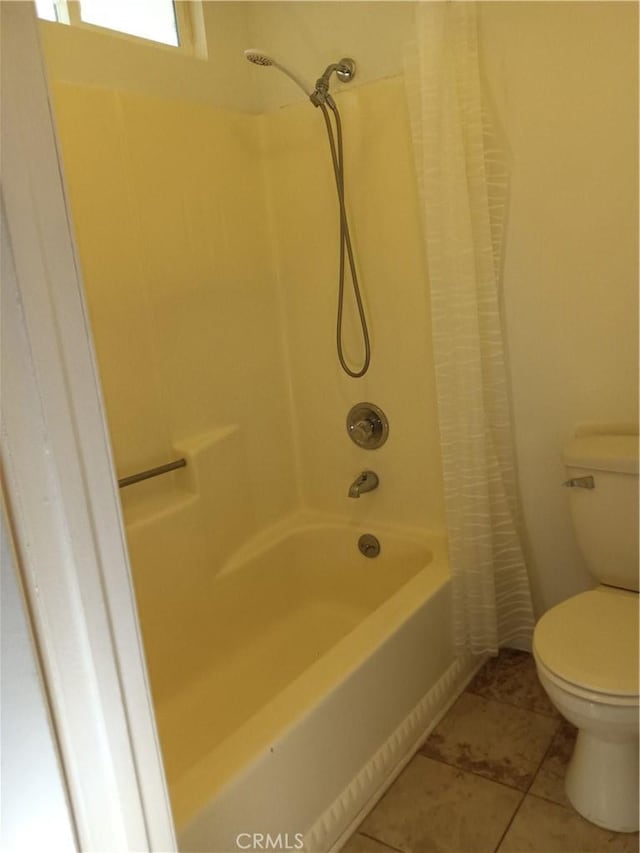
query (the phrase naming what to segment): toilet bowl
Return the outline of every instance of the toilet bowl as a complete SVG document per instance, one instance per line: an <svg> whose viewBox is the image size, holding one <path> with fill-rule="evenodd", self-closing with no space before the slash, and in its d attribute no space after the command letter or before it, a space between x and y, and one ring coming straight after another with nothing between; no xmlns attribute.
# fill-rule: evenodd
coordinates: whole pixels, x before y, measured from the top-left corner
<svg viewBox="0 0 640 853"><path fill-rule="evenodd" d="M567 796L576 810L593 823L620 832L632 832L638 830L638 737L639 715L638 688L638 594L602 586L569 599L546 613L536 627L533 652L540 681L558 711L578 729L578 736L565 781Z"/></svg>
<svg viewBox="0 0 640 853"><path fill-rule="evenodd" d="M565 449L564 460L570 474L572 516L579 544L592 574L602 583L594 589L569 598L545 613L534 631L533 651L540 682L558 711L578 728L578 735L565 780L566 793L574 808L591 822L617 832L633 832L639 830L638 739L639 716L638 655L638 436L596 436L577 438Z"/></svg>

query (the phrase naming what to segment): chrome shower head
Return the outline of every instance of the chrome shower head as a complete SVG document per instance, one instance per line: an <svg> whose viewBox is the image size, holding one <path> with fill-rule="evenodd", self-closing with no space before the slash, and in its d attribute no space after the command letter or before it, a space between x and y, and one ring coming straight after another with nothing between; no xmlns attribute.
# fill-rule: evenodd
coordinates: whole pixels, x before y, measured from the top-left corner
<svg viewBox="0 0 640 853"><path fill-rule="evenodd" d="M313 87L307 84L300 76L289 69L263 51L254 49L248 49L244 51L245 58L250 62L258 66L265 67L272 67L276 68L287 76L303 90L309 98Z"/></svg>

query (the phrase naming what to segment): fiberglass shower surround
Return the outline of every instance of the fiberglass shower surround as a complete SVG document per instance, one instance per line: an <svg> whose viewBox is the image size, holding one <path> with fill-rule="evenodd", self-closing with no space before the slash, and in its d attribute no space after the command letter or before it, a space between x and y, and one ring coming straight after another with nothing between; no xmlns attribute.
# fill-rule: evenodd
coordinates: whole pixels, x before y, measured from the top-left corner
<svg viewBox="0 0 640 853"><path fill-rule="evenodd" d="M244 56L255 65L266 67L274 67L280 70L305 92L313 105L321 109L326 126L336 184L340 215L340 251L336 339L338 359L342 368L349 377L358 378L364 376L369 368L370 360L370 344L368 328L361 295L351 240L345 203L344 182L344 163L341 120L337 106L329 91L330 78L333 73L343 82L351 81L355 74L355 64L352 59L344 58L337 63L329 64L313 89L309 86L296 74L264 52L253 49L247 49ZM342 327L344 300L345 254L348 260L354 295L359 317L364 351L363 365L360 369L352 370L347 364L344 356ZM328 112L327 107L333 114L335 122L335 132Z"/></svg>

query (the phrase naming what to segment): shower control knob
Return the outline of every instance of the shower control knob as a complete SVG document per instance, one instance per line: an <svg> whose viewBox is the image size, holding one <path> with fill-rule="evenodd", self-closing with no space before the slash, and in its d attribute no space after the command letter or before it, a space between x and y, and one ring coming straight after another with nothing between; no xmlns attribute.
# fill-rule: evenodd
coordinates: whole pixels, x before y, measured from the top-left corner
<svg viewBox="0 0 640 853"><path fill-rule="evenodd" d="M380 408L370 403L364 402L357 404L349 411L346 424L349 437L360 447L367 449L375 449L381 446L387 440L389 429L388 420Z"/></svg>
<svg viewBox="0 0 640 853"><path fill-rule="evenodd" d="M375 429L375 423L368 419L364 419L354 424L349 424L348 428L351 437L353 441L360 445L365 444L373 436Z"/></svg>

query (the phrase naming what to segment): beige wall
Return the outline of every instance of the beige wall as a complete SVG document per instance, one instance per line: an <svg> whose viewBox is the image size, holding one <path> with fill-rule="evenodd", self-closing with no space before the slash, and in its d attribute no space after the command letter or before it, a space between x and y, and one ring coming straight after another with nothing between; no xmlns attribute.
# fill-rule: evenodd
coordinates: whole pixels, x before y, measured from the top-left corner
<svg viewBox="0 0 640 853"><path fill-rule="evenodd" d="M225 384L222 368L207 403L181 397L178 330L186 330L186 302L166 297L165 272L200 241L212 240L207 263L191 258L186 293L201 333L208 331L201 309L210 310L222 336L255 293L269 323L280 330L271 343L280 385L293 389L295 418L280 408L285 430L294 423L300 493L306 505L436 525L442 521L429 343L428 301L421 288L425 270L418 235L414 180L401 79L403 44L413 36L412 3L207 3L203 7L210 53L208 61L172 56L169 52L43 24L46 53L57 79L83 84L130 91L115 98L122 114L139 135L135 151L116 155L135 160L144 178L136 218L152 198L154 239L161 237L160 261L135 257L130 229L116 218L101 225L110 240L96 240L97 259L121 236L120 258L108 257L122 282L141 264L151 271L143 292L122 284L123 303L142 316L153 293L163 343L139 341L113 353L114 373L157 348L148 370L155 396L144 401L150 421L161 404L160 351L164 346L181 436L226 405L241 407L246 385ZM512 176L504 286L505 317L520 479L534 592L539 612L590 583L574 541L562 479L561 448L577 424L637 418L637 6L632 3L479 3L482 69L511 158ZM349 53L359 62L354 86L335 86L344 111L349 207L373 336L373 360L370 376L354 382L339 374L334 351L336 206L321 116L307 106L295 85L272 69L254 69L242 57L243 47L264 48L312 81L330 60ZM347 441L343 420L351 403L369 397L390 411L392 438L380 453L365 455ZM226 177L244 169L237 140L247 159L241 199L229 219L223 203L200 227L205 185L231 193ZM192 165L189 195L172 176L170 195L163 199L158 164L164 150L175 164L184 143ZM348 479L368 464L379 467L383 485L377 494L346 502ZM230 247L242 255L238 312L223 316ZM130 443L140 449L170 440L165 426L157 435L133 431ZM228 109L205 121L186 109L186 100ZM190 116L194 134L172 130L164 142L164 122L171 126L175 116ZM206 353L193 349L193 376L207 384ZM282 450L285 491L294 496L293 458ZM111 123L103 121L96 150L114 138ZM105 299L101 309L117 326L119 308ZM249 126L237 112L266 113ZM178 230L184 252L173 250L169 235ZM161 222L163 210L191 210ZM205 284L215 256L214 289ZM92 195L114 191L107 179ZM68 117L82 135L82 115ZM156 135L144 141L146 119ZM229 423L231 411L209 423ZM147 163L146 147L157 151Z"/></svg>
<svg viewBox="0 0 640 853"><path fill-rule="evenodd" d="M523 3L481 3L480 25L483 69L510 152L512 181L506 245L504 296L519 471L536 603L540 611L592 583L575 542L568 511L568 493L559 486L565 480L560 450L578 424L638 420L638 341L638 11L636 3Z"/></svg>
<svg viewBox="0 0 640 853"><path fill-rule="evenodd" d="M333 76L332 91L352 91L377 80L398 76L403 71L403 46L413 35L413 3L394 0L376 0L372 2L350 2L343 0L291 2L279 0L247 2L248 33L252 43L246 46L262 49L298 73L312 85L328 65L343 57L354 57L357 65L356 76L349 84L342 84ZM294 103L303 103L303 92L276 70L254 70L254 83L262 110L271 110Z"/></svg>

